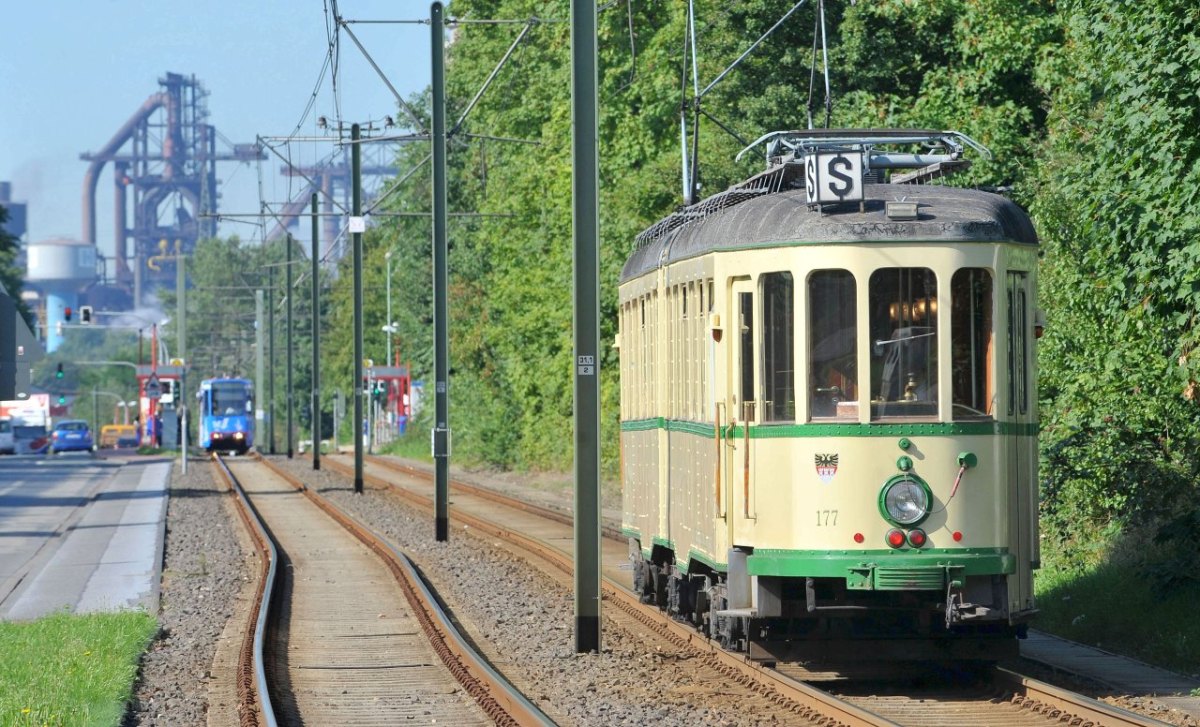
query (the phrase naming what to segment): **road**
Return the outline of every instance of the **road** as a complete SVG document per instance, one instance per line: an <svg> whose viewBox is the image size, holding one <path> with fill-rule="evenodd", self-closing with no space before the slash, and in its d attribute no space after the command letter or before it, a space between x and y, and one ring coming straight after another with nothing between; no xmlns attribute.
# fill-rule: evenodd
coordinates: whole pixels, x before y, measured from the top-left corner
<svg viewBox="0 0 1200 727"><path fill-rule="evenodd" d="M125 459L98 459L84 453L69 453L50 458L35 456L0 457L0 619L30 619L63 609L79 613L140 607L156 613L170 462L132 457Z"/></svg>

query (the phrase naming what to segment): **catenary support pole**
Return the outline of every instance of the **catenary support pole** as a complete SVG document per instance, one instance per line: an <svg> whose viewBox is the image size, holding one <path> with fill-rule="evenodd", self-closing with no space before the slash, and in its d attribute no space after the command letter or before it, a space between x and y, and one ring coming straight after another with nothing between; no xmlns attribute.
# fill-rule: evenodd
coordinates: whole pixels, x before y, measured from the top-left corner
<svg viewBox="0 0 1200 727"><path fill-rule="evenodd" d="M448 476L450 449L450 429L448 423L448 269L446 153L444 47L444 8L440 1L431 4L432 106L432 128L433 276L435 346L435 424L432 434L432 453L435 460L435 537L438 542L448 541Z"/></svg>
<svg viewBox="0 0 1200 727"><path fill-rule="evenodd" d="M186 369L187 365L186 352L186 263L187 257L177 250L175 258L176 268L177 326L178 338L177 345L178 357L181 362L180 391L174 399L179 419L181 469L183 474L187 474L187 424Z"/></svg>
<svg viewBox="0 0 1200 727"><path fill-rule="evenodd" d="M311 317L312 357L312 392L310 408L310 416L313 448L313 470L320 470L320 453L321 435L319 341L320 323L319 292L319 228L318 195L314 192L311 196L311 232L312 236L311 259L312 268L311 272L312 282L311 287L312 309Z"/></svg>
<svg viewBox="0 0 1200 727"><path fill-rule="evenodd" d="M576 652L598 652L601 645L599 454L600 416L599 403L599 273L597 36L596 27L597 10L595 0L571 0L573 203L574 255L574 348L575 358L574 399L575 493L575 588Z"/></svg>
<svg viewBox="0 0 1200 727"><path fill-rule="evenodd" d="M269 268L268 281L270 292L268 310L268 404L269 454L276 455L275 416L275 343L274 317L275 303L274 299L275 291L274 283L275 269L273 266Z"/></svg>
<svg viewBox="0 0 1200 727"><path fill-rule="evenodd" d="M255 325L256 352L255 389L255 434L257 446L261 446L261 438L265 434L263 406L266 400L264 396L265 382L264 377L265 333L264 310L264 292L261 288L255 291L255 308L256 312Z"/></svg>
<svg viewBox="0 0 1200 727"><path fill-rule="evenodd" d="M354 418L352 425L354 448L354 493L363 494L363 421L363 297L362 270L363 262L362 233L355 231L352 235L353 261L354 355ZM354 123L351 130L352 142L352 208L351 229L357 229L362 224L361 193L361 163L360 124Z"/></svg>
<svg viewBox="0 0 1200 727"><path fill-rule="evenodd" d="M286 303L286 406L287 410L286 417L287 424L286 437L288 459L292 459L294 455L293 415L294 407L293 376L293 301L294 297L293 284L293 270L294 240L289 233L286 237L286 287L285 291Z"/></svg>

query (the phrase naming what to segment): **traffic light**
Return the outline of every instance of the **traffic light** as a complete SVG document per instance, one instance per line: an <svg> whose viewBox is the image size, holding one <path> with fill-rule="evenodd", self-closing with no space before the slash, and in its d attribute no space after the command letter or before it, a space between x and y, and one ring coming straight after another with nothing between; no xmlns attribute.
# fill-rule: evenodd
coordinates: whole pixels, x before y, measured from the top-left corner
<svg viewBox="0 0 1200 727"><path fill-rule="evenodd" d="M92 324L93 306L80 306L79 314L80 312L80 325L88 325Z"/></svg>
<svg viewBox="0 0 1200 727"><path fill-rule="evenodd" d="M68 306L64 310L64 320L70 323L72 315L72 308Z"/></svg>
<svg viewBox="0 0 1200 727"><path fill-rule="evenodd" d="M59 405L65 405L67 400L67 398L65 394L59 394L58 399L57 401Z"/></svg>
<svg viewBox="0 0 1200 727"><path fill-rule="evenodd" d="M55 376L56 379L60 379L64 378L63 363L59 362L57 365Z"/></svg>

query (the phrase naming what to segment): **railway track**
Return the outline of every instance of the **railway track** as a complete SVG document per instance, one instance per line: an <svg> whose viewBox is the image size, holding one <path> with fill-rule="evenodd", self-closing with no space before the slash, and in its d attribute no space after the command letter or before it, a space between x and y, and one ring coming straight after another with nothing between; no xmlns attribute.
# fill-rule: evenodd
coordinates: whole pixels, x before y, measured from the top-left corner
<svg viewBox="0 0 1200 727"><path fill-rule="evenodd" d="M260 549L263 570L255 612L245 631L239 669L239 717L242 725L310 724L402 724L409 720L447 724L552 725L551 721L496 673L462 640L405 557L303 484L254 459L229 462L214 458L214 467L237 495L243 517Z"/></svg>
<svg viewBox="0 0 1200 727"><path fill-rule="evenodd" d="M658 610L640 603L632 591L626 556L627 545L612 526L608 526L603 544L605 599L669 641L696 649L723 674L742 683L754 683L765 698L790 700L795 706L793 711L819 723L933 725L989 725L1012 726L1059 724L1088 725L1154 725L1162 723L998 667L969 680L941 677L921 682L895 680L894 672L885 679L821 684L821 678L796 665L764 666L722 650L687 626L662 615ZM495 537L506 539L569 575L573 569L571 515L467 483L451 481L452 519ZM368 457L365 479L374 486L385 487L403 499L424 508L432 508L431 472L381 457ZM345 474L352 474L352 467L341 456L325 458L331 467Z"/></svg>

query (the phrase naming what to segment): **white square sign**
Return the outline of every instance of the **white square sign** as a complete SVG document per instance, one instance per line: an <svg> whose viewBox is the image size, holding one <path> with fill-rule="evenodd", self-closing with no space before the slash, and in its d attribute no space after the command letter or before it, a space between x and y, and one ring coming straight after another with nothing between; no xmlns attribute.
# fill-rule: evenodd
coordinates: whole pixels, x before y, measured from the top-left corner
<svg viewBox="0 0 1200 727"><path fill-rule="evenodd" d="M809 154L805 158L806 199L808 204L812 205L859 201L863 200L863 158L861 152L838 152L830 153Z"/></svg>

